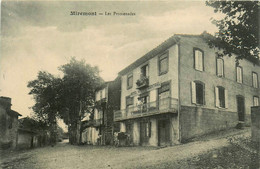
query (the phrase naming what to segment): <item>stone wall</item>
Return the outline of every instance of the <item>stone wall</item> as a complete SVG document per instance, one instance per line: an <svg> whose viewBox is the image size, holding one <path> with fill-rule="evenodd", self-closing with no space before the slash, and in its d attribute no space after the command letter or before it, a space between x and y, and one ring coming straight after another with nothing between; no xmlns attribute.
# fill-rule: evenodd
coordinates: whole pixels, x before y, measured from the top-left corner
<svg viewBox="0 0 260 169"><path fill-rule="evenodd" d="M251 126L252 134L252 141L256 142L260 142L260 106L256 106L258 107L251 107L251 114L252 128Z"/></svg>
<svg viewBox="0 0 260 169"><path fill-rule="evenodd" d="M181 141L184 142L192 138L196 137L213 132L222 130L237 126L238 121L238 116L236 112L232 112L224 110L215 109L211 109L199 107L183 106L181 106L180 118L181 130Z"/></svg>
<svg viewBox="0 0 260 169"><path fill-rule="evenodd" d="M0 97L0 149L6 149L10 148L14 149L16 146L17 139L18 121L18 114L14 114L10 113L11 109L11 98L4 97Z"/></svg>

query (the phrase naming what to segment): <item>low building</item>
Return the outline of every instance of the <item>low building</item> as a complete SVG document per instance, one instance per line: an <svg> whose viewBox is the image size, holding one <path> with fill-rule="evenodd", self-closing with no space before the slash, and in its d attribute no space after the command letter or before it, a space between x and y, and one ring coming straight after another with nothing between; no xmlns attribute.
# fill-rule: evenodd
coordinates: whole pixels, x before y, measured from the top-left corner
<svg viewBox="0 0 260 169"><path fill-rule="evenodd" d="M239 124L250 125L250 106L259 106L259 79L260 69L259 64L245 59L240 61L239 65L236 64L235 54L231 57L225 56L222 58L217 56L218 49L210 48L203 34L201 35L175 35L164 42L119 72L121 79L121 110L116 112L114 116L115 121L120 123L120 131L125 132L130 135L130 139L133 145L141 145L164 146L177 144L208 133L233 127L235 127Z"/></svg>
<svg viewBox="0 0 260 169"><path fill-rule="evenodd" d="M18 135L18 117L22 115L11 109L12 104L11 103L11 98L1 96L0 99L0 147L1 149L5 149L12 148L12 149L16 148Z"/></svg>
<svg viewBox="0 0 260 169"><path fill-rule="evenodd" d="M37 122L33 119L29 117L25 117L18 120L18 133L17 144L16 148L19 149L25 149L38 147L49 144L49 136L46 132L42 131L42 132L37 131Z"/></svg>

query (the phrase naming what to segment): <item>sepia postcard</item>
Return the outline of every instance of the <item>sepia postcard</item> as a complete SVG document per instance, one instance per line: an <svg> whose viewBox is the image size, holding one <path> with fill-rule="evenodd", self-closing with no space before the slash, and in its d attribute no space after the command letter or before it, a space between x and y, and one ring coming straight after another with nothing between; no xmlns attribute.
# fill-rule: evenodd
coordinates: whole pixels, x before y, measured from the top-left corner
<svg viewBox="0 0 260 169"><path fill-rule="evenodd" d="M260 105L259 18L259 2L255 1L60 1L6 1L1 1L0 109L0 168L25 169L74 169L146 169L231 168L246 168L255 169L260 168Z"/></svg>

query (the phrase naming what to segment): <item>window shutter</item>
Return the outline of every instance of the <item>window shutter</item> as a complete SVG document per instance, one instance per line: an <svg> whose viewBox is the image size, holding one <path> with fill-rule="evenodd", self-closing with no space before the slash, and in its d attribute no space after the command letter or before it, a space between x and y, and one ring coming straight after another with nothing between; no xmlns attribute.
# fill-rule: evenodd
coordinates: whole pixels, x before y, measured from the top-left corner
<svg viewBox="0 0 260 169"><path fill-rule="evenodd" d="M215 99L216 107L219 107L219 94L218 87L215 87Z"/></svg>
<svg viewBox="0 0 260 169"><path fill-rule="evenodd" d="M195 82L192 81L191 84L191 98L192 96L191 100L192 98L192 103L196 103L196 86Z"/></svg>
<svg viewBox="0 0 260 169"><path fill-rule="evenodd" d="M225 108L228 108L228 90L225 89Z"/></svg>
<svg viewBox="0 0 260 169"><path fill-rule="evenodd" d="M199 70L203 71L203 59L202 52L201 51L197 51L199 52Z"/></svg>
<svg viewBox="0 0 260 169"><path fill-rule="evenodd" d="M149 123L149 137L151 137L151 125L152 125L150 121Z"/></svg>
<svg viewBox="0 0 260 169"><path fill-rule="evenodd" d="M198 58L198 52L199 51L195 50L195 69L199 70L198 69L198 63L199 65Z"/></svg>

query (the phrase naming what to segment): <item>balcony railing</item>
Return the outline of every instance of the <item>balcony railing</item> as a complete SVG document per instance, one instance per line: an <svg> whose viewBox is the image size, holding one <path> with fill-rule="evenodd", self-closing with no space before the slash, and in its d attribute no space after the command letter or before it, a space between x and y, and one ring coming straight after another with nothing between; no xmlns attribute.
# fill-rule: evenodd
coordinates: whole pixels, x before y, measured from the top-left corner
<svg viewBox="0 0 260 169"><path fill-rule="evenodd" d="M114 120L117 121L134 118L145 116L147 116L164 113L169 113L167 112L173 113L177 113L178 109L178 99L172 98L166 98L156 101L147 103L136 106L131 106L126 109L117 111L114 114Z"/></svg>

